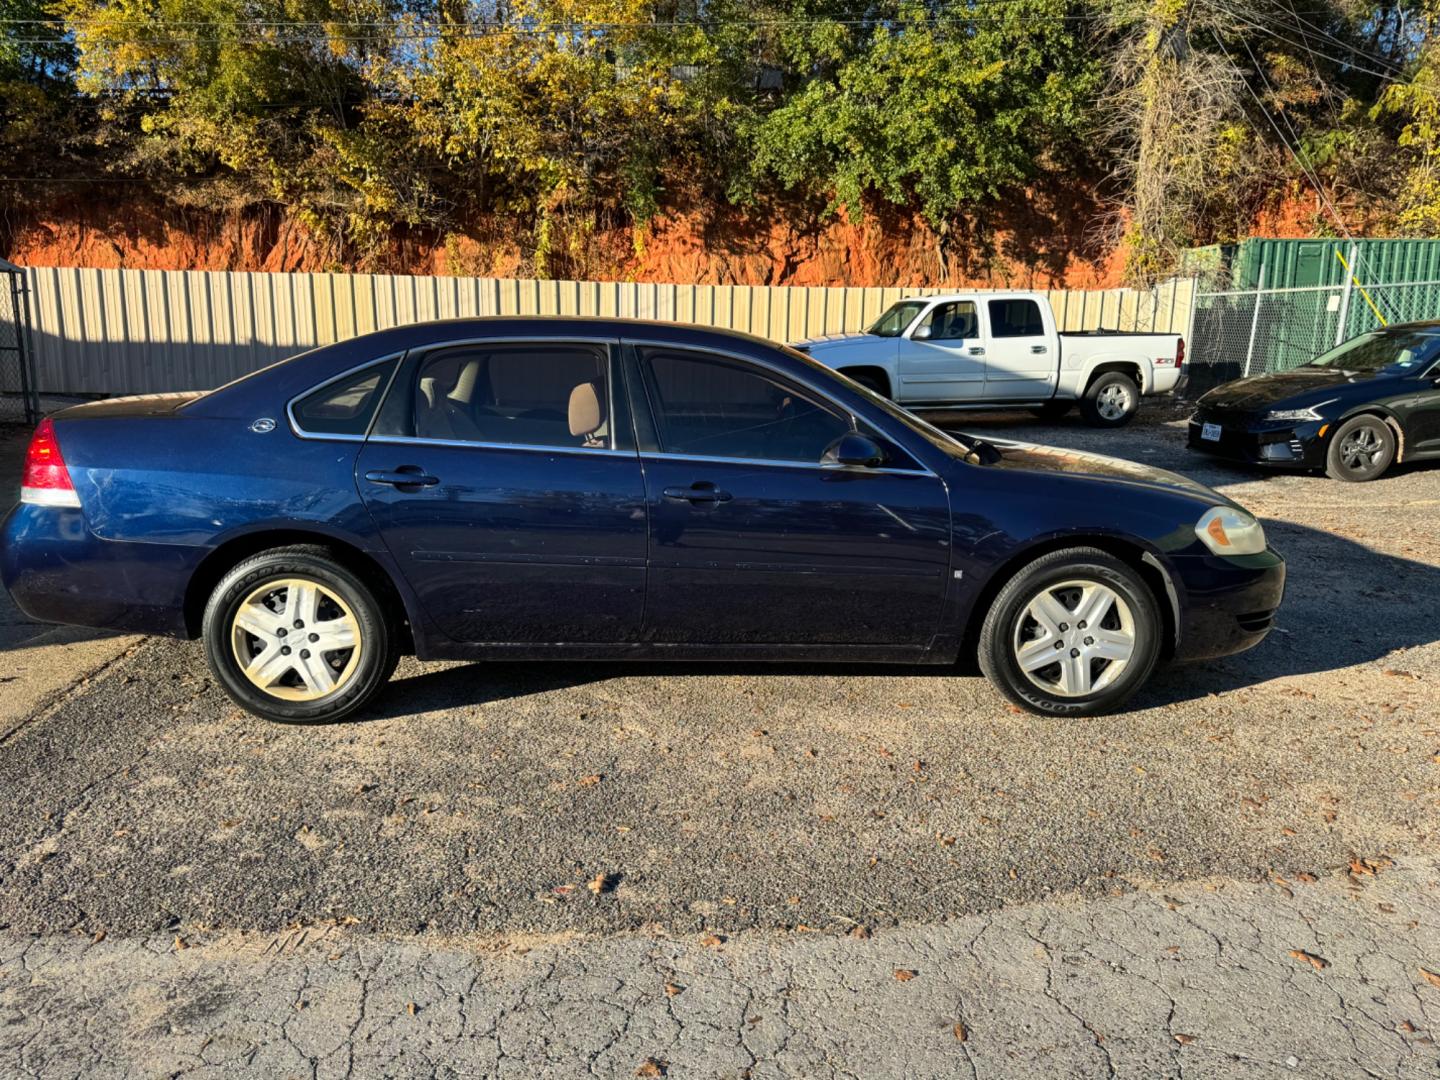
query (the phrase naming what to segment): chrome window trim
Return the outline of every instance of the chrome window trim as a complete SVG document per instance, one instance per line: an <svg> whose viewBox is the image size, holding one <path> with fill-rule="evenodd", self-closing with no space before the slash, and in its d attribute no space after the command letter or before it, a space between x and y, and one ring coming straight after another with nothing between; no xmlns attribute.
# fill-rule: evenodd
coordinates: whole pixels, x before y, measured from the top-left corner
<svg viewBox="0 0 1440 1080"><path fill-rule="evenodd" d="M381 357L368 360L312 386L291 397L286 404L285 413L292 432L298 439L351 442L364 442L367 438L408 350L402 350ZM365 433L358 435L338 433L310 432L301 426L295 414L295 406L301 400L327 387L359 372L395 360L395 366L384 386L380 388L379 400L368 421Z"/></svg>
<svg viewBox="0 0 1440 1080"><path fill-rule="evenodd" d="M638 458L638 450L624 450L601 447L554 446L543 444L522 444L441 439L409 436L372 435L367 441L374 444L431 446L498 450L508 450L547 453L576 454L590 456Z"/></svg>
<svg viewBox="0 0 1440 1080"><path fill-rule="evenodd" d="M829 406L838 410L849 419L852 430L858 432L859 417L852 411L833 399L822 387L806 378L795 375L770 362L725 349L625 337L624 344L637 348L666 348L678 351L707 353L728 359L754 365L773 373L781 378L798 384L816 394ZM676 454L658 451L641 453L643 457L671 460L693 460L732 464L762 464L807 467L807 463L717 456ZM910 451L905 449L906 454L917 461L918 469L879 469L857 470L876 474L891 473L903 475L928 475L936 478L936 473ZM824 466L817 462L811 468L847 468L834 466ZM637 353L637 360L644 361Z"/></svg>
<svg viewBox="0 0 1440 1080"><path fill-rule="evenodd" d="M851 472L863 474L918 476L936 476L922 465L919 469L871 468L861 466L790 461L776 459L734 458L715 455L697 455L661 452L642 452L640 456L644 460L689 461L708 463L750 466L783 467L809 469L831 472Z"/></svg>

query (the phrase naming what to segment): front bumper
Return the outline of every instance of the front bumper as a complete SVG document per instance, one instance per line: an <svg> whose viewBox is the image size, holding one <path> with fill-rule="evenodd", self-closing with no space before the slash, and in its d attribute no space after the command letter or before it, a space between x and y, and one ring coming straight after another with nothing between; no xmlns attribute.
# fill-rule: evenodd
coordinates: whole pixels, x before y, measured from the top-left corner
<svg viewBox="0 0 1440 1080"><path fill-rule="evenodd" d="M1241 652L1260 644L1273 627L1284 593L1286 569L1283 557L1268 547L1265 552L1251 556L1223 557L1211 555L1181 557L1174 560L1174 570L1183 589L1175 659L1181 661L1205 660Z"/></svg>
<svg viewBox="0 0 1440 1080"><path fill-rule="evenodd" d="M1198 414L1189 421L1187 445L1190 449L1220 458L1268 467L1312 470L1324 468L1326 449L1325 437L1329 425L1322 421L1308 421L1294 424L1278 425L1218 417L1213 419ZM1214 424L1220 427L1220 438L1216 440L1202 437L1206 424Z"/></svg>

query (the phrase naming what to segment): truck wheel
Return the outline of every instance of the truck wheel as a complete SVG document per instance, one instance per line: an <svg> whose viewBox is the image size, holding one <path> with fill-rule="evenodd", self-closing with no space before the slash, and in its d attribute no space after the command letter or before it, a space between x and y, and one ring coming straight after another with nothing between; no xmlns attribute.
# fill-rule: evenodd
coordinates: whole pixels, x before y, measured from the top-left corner
<svg viewBox="0 0 1440 1080"><path fill-rule="evenodd" d="M1082 400L1082 412L1086 420L1091 426L1104 427L1119 427L1128 423L1138 410L1140 395L1139 389L1134 380L1120 372L1113 371L1103 373L1092 381Z"/></svg>
<svg viewBox="0 0 1440 1080"><path fill-rule="evenodd" d="M1073 400L1054 400L1028 410L1037 418L1046 421L1052 421L1060 419L1069 413L1075 404Z"/></svg>
<svg viewBox="0 0 1440 1080"><path fill-rule="evenodd" d="M882 376L870 371L845 371L841 372L857 383L877 394L888 399L890 395L890 389L887 380Z"/></svg>

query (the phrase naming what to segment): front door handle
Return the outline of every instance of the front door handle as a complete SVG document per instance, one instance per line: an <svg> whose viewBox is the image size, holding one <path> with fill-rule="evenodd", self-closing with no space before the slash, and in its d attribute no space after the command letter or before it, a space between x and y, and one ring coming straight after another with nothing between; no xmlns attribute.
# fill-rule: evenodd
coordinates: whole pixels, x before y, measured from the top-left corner
<svg viewBox="0 0 1440 1080"><path fill-rule="evenodd" d="M730 493L715 487L711 482L699 481L687 488L677 487L668 487L663 490L663 495L668 499L694 503L705 502L729 502L733 497Z"/></svg>
<svg viewBox="0 0 1440 1080"><path fill-rule="evenodd" d="M365 473L364 478L371 483L394 486L398 489L414 489L437 485L440 479L426 473L417 466L404 465L392 471L382 470L372 470Z"/></svg>
<svg viewBox="0 0 1440 1080"><path fill-rule="evenodd" d="M984 347L973 346L968 348L968 353L973 356L982 356L986 353Z"/></svg>
<svg viewBox="0 0 1440 1080"><path fill-rule="evenodd" d="M1032 354L1043 354L1047 352L1047 346L1043 345L1033 345L1030 350Z"/></svg>

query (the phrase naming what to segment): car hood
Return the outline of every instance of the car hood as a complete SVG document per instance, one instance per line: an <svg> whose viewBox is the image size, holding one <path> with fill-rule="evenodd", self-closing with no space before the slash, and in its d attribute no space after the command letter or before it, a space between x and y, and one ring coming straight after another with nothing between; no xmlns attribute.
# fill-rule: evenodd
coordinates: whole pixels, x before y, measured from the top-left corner
<svg viewBox="0 0 1440 1080"><path fill-rule="evenodd" d="M1054 447L1003 440L985 439L999 452L1000 460L992 463L989 467L1037 472L1063 473L1175 490L1212 499L1218 504L1230 504L1230 500L1205 485L1176 472L1109 456Z"/></svg>
<svg viewBox="0 0 1440 1080"><path fill-rule="evenodd" d="M1253 411L1279 403L1314 395L1318 398L1326 392L1389 377L1363 372L1346 373L1338 370L1314 368L1302 368L1291 371L1248 377L1217 387L1198 399L1201 406ZM1294 404L1303 405L1309 403L1299 400Z"/></svg>

